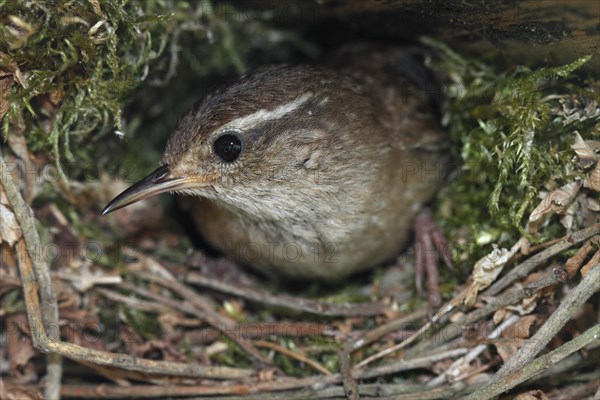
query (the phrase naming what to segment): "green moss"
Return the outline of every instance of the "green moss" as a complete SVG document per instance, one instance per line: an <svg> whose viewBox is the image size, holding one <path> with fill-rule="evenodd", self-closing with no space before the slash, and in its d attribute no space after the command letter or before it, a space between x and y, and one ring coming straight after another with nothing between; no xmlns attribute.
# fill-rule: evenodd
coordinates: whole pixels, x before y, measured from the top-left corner
<svg viewBox="0 0 600 400"><path fill-rule="evenodd" d="M27 82L27 88L17 85L13 86L10 112L3 122L3 133L5 137L9 134L11 122L21 114L25 120L27 141L32 151L47 151L52 153L63 176L61 157L73 162L76 156L86 155L91 150L90 139L106 133L114 126L122 130L122 111L124 103L141 81L144 69L151 60L160 54L160 49L152 46L153 31L150 23L143 19L130 17L140 5L122 1L108 2L68 2L46 7L40 2L19 2L7 0L1 3L0 42L5 43L3 64L16 64L23 73ZM50 96L56 96L56 107L40 104L33 107L31 103ZM52 119L52 124L43 124L48 119ZM29 27L26 31L15 27Z"/></svg>
<svg viewBox="0 0 600 400"><path fill-rule="evenodd" d="M462 261L474 261L485 252L491 242L509 246L524 232L525 218L537 202L539 191L551 189L571 181L584 172L572 161L574 154L570 147L576 129L585 140L599 135L600 117L587 113L586 108L599 100L598 82L592 79L580 80L572 73L589 60L591 56L584 56L565 66L532 69L522 66L509 66L499 71L477 60L467 59L455 53L444 45L426 38L425 43L433 48L435 55L430 65L447 80L445 120L456 149L457 171L439 197L438 215L450 239L457 246L456 257Z"/></svg>
<svg viewBox="0 0 600 400"><path fill-rule="evenodd" d="M143 338L147 340L156 338L160 333L160 326L157 318L155 314L142 312L136 309L123 305L119 305L120 313L125 323L131 326L136 333L140 334Z"/></svg>
<svg viewBox="0 0 600 400"><path fill-rule="evenodd" d="M121 161L125 162L131 141L106 140L107 133L122 132L129 138L137 133L143 135L145 143L153 143L156 136L165 137L183 109L206 93L206 87L199 93L190 93L189 88L196 86L217 71L219 75L244 71L249 53L262 48L269 50L288 39L272 39L273 29L263 29L262 18L221 3L216 11L210 1L112 0L94 0L44 3L0 0L0 66L16 65L23 74L27 86L13 85L9 103L9 110L2 122L2 135L6 138L21 120L30 150L52 154L63 179L77 179L64 172L63 163L90 162L103 166L108 162L100 154L115 154L115 142L121 149ZM134 163L140 165L157 161L156 151L136 152ZM155 118L157 113L166 123L143 125L142 121ZM128 110L124 107L136 104Z"/></svg>
<svg viewBox="0 0 600 400"><path fill-rule="evenodd" d="M565 78L582 65L591 59L591 56L584 56L568 65L552 68L541 68L533 71L522 67L509 76L501 76L492 104L496 109L496 118L500 119L499 124L502 130L497 133L502 137L501 148L497 147L495 153L499 171L498 178L488 203L490 209L494 214L498 214L500 198L505 186L512 183L525 192L521 204L511 210L510 215L514 224L520 226L522 218L541 184L552 178L568 178L559 168L568 160L561 160L558 154L558 149L554 144L547 145L545 130L550 126L551 102L543 100L545 82L550 79ZM485 122L488 126L494 124L493 119Z"/></svg>
<svg viewBox="0 0 600 400"><path fill-rule="evenodd" d="M2 308L6 313L7 315L21 313L26 312L25 303L23 299L21 290L17 289L9 290L5 295L3 295L1 304Z"/></svg>

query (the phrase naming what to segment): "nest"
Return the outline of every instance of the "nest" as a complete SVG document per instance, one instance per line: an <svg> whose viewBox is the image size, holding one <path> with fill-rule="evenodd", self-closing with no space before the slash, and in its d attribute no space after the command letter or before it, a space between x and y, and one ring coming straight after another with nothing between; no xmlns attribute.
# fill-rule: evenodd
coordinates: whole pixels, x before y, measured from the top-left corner
<svg viewBox="0 0 600 400"><path fill-rule="evenodd" d="M222 13L215 13L210 3L101 2L95 0L52 6L33 1L5 3L0 14L0 30L5 48L0 49L0 115L2 122L0 209L0 321L6 338L0 345L0 398L118 398L179 397L289 399L303 398L490 399L507 392L519 398L581 398L598 394L598 293L600 286L600 132L599 81L575 74L591 57L584 56L560 67L502 65L469 58L428 37L421 41L431 54L426 61L444 84L443 120L453 143L456 167L433 205L433 216L445 234L455 270L440 269L442 285L428 289L444 301L433 311L415 289L411 249L391 264L336 287L311 286L299 288L264 281L229 261L199 250L175 219L172 206L153 199L107 218L97 213L108 200L154 165L166 133L184 109L226 77L246 70L248 56L277 60L319 56L316 47L296 33L277 28L263 10L243 11L219 2Z"/></svg>

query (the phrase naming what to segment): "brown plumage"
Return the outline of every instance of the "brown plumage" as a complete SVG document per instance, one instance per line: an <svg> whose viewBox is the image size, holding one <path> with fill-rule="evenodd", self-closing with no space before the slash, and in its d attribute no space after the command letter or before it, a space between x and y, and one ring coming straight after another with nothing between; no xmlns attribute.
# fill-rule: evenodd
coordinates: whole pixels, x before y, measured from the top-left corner
<svg viewBox="0 0 600 400"><path fill-rule="evenodd" d="M327 67L289 66L263 67L242 77L236 82L205 99L186 114L170 138L162 160L164 167L114 200L104 211L108 212L155 193L172 190L193 195L187 202L194 222L206 240L240 263L249 265L267 274L309 279L338 279L393 258L404 247L413 217L433 195L442 182L447 139L437 123L430 99L424 92L430 75L403 50L395 48L370 49L366 46L355 46L335 55Z"/></svg>

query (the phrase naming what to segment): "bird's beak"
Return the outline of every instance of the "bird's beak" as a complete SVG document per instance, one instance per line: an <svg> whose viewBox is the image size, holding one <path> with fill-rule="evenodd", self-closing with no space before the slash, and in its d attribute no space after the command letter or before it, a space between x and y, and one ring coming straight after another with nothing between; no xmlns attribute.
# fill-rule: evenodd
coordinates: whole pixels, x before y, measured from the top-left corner
<svg viewBox="0 0 600 400"><path fill-rule="evenodd" d="M162 165L150 174L124 191L107 204L103 210L102 215L106 214L157 194L169 191L173 191L198 186L197 180L192 177L172 177L171 172L168 165Z"/></svg>

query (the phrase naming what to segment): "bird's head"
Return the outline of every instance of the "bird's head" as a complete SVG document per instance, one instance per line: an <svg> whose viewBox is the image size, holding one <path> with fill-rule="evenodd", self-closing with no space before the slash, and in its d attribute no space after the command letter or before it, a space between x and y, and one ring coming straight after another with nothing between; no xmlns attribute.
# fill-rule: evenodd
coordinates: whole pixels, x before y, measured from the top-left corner
<svg viewBox="0 0 600 400"><path fill-rule="evenodd" d="M235 83L206 98L190 110L181 120L169 140L159 168L112 200L103 210L104 214L157 194L165 192L179 192L217 200L238 208L250 208L262 206L268 213L270 208L284 207L276 196L292 197L301 195L307 179L319 179L320 172L328 168L330 152L339 152L340 140L330 134L332 130L347 123L346 119L354 117L335 107L341 92L353 92L334 74L306 67L279 66L262 68L242 77ZM359 103L351 107L360 107Z"/></svg>

